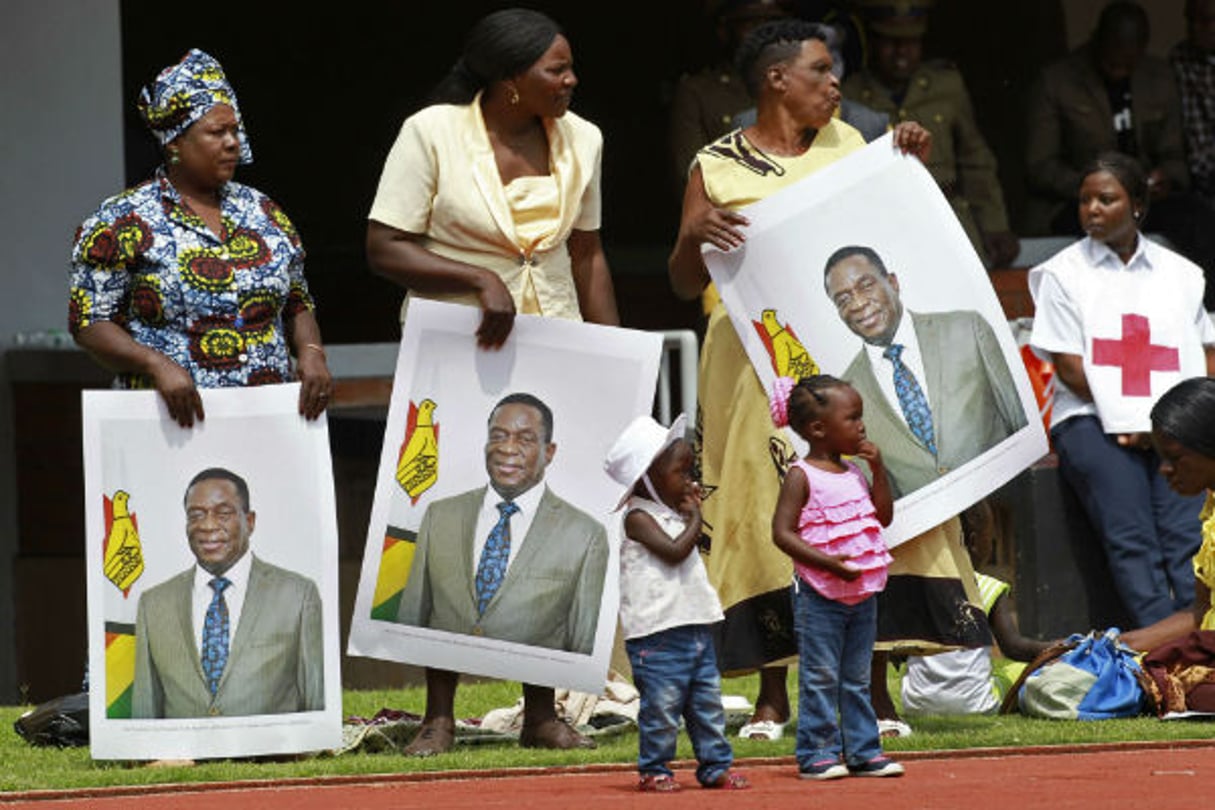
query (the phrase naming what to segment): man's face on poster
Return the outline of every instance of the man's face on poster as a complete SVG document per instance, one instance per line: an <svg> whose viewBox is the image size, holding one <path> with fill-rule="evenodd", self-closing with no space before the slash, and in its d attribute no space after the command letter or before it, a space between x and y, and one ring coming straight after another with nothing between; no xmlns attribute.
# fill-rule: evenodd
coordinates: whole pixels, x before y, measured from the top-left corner
<svg viewBox="0 0 1215 810"><path fill-rule="evenodd" d="M825 278L826 291L841 318L851 331L868 343L887 346L892 340L902 317L902 309L897 278L893 273L885 274L864 255L857 254L844 257L829 268Z"/></svg>
<svg viewBox="0 0 1215 810"><path fill-rule="evenodd" d="M204 479L197 482L187 491L185 504L187 536L190 548L202 568L213 575L218 576L225 572L248 550L250 537L255 526L255 513L245 509L235 484L225 479Z"/></svg>
<svg viewBox="0 0 1215 810"><path fill-rule="evenodd" d="M542 481L545 469L555 455L556 445L549 441L540 412L534 407L521 403L508 403L497 408L491 416L485 452L487 473L496 492L506 499L513 499Z"/></svg>

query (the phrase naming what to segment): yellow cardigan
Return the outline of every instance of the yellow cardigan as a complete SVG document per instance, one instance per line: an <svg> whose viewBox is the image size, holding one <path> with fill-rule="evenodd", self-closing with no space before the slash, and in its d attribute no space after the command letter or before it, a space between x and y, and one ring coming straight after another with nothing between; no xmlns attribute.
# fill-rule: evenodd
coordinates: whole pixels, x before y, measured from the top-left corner
<svg viewBox="0 0 1215 810"><path fill-rule="evenodd" d="M529 279L542 315L581 320L566 242L572 230L598 230L600 222L600 171L602 137L598 127L570 112L557 119L545 119L550 151L550 172L556 181L559 197L557 226L534 247L518 234L482 117L479 96L467 105L433 105L406 119L386 161L369 218L403 231L425 235L424 247L444 257L493 270L501 277L521 310ZM477 305L475 294L427 295L436 299Z"/></svg>
<svg viewBox="0 0 1215 810"><path fill-rule="evenodd" d="M1208 606L1199 629L1206 630L1215 630L1215 492L1208 491L1206 502L1201 513L1202 527L1202 544L1193 559L1193 566L1196 578L1210 588L1212 604Z"/></svg>

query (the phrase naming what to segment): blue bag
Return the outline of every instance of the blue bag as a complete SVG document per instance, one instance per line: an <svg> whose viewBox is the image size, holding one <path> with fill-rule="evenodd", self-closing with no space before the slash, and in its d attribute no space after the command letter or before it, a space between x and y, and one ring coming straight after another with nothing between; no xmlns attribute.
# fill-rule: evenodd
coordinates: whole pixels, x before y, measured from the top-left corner
<svg viewBox="0 0 1215 810"><path fill-rule="evenodd" d="M1028 675L1017 693L1020 712L1028 716L1056 719L1095 720L1135 716L1144 713L1146 702L1141 680L1144 676L1134 651L1119 642L1119 629L1111 628L1102 633L1095 631L1087 635L1074 634L1066 640L1072 648Z"/></svg>

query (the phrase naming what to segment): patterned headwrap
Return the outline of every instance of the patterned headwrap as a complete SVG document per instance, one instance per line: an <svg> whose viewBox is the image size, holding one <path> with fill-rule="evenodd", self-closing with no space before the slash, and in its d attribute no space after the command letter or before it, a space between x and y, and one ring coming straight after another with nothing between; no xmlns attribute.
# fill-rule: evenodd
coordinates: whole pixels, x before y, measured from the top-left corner
<svg viewBox="0 0 1215 810"><path fill-rule="evenodd" d="M796 386L797 381L790 377L782 376L775 379L769 401L771 418L777 427L788 427L788 405L791 393Z"/></svg>
<svg viewBox="0 0 1215 810"><path fill-rule="evenodd" d="M240 150L240 163L247 164L253 160L234 90L228 82L221 66L213 57L198 49L191 49L180 62L161 71L155 80L141 90L137 105L142 118L162 146L174 140L217 105L226 104L232 108L237 119Z"/></svg>

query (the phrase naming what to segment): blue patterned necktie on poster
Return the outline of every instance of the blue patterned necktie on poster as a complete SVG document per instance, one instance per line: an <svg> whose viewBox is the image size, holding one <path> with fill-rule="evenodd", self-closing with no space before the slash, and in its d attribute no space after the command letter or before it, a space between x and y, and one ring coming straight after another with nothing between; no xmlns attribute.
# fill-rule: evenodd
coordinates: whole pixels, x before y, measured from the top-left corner
<svg viewBox="0 0 1215 810"><path fill-rule="evenodd" d="M892 344L883 351L883 356L891 361L893 366L893 379L900 406L911 431L928 449L935 456L937 452L932 416L927 399L913 373L901 359L904 346L900 344Z"/></svg>
<svg viewBox="0 0 1215 810"><path fill-rule="evenodd" d="M201 664L211 694L215 695L228 658L229 650L229 612L222 592L232 583L224 577L216 577L208 584L214 591L214 595L206 611L203 631Z"/></svg>
<svg viewBox="0 0 1215 810"><path fill-rule="evenodd" d="M496 504L501 516L490 532L480 557L475 576L475 586L478 614L482 614L498 589L505 575L509 558L511 540L509 518L520 510L515 503L508 501Z"/></svg>

